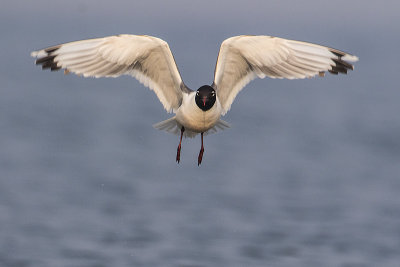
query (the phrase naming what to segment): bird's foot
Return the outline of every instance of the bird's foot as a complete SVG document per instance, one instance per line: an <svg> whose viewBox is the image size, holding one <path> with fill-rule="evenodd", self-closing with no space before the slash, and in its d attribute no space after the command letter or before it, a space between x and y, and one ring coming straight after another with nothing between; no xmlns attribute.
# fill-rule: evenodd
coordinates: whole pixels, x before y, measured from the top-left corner
<svg viewBox="0 0 400 267"><path fill-rule="evenodd" d="M198 156L198 166L201 164L203 156L204 150L204 148L201 148L201 149Z"/></svg>
<svg viewBox="0 0 400 267"><path fill-rule="evenodd" d="M179 163L180 161L180 155L181 149L181 145L179 145L177 149L176 162Z"/></svg>

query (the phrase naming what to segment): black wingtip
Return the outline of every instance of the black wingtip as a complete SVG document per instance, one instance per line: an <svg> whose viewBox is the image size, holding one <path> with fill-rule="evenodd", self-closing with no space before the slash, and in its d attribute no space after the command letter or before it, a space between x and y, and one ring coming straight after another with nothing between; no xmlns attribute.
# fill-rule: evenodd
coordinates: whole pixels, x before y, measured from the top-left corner
<svg viewBox="0 0 400 267"><path fill-rule="evenodd" d="M52 62L56 56L54 55L50 56L47 56L37 59L35 63L37 64L35 65L39 65L44 63L48 61Z"/></svg>
<svg viewBox="0 0 400 267"><path fill-rule="evenodd" d="M58 66L56 60L55 62L56 55L53 53L56 51L60 48L60 45L57 46L55 46L44 49L44 52L47 54L42 57L38 58L35 62L36 65L41 65L41 66L43 70L48 69L49 69L52 71L56 71L62 68Z"/></svg>
<svg viewBox="0 0 400 267"><path fill-rule="evenodd" d="M50 47L43 50L48 54L48 55L54 52L60 48L61 46L62 45L58 45L56 46Z"/></svg>
<svg viewBox="0 0 400 267"><path fill-rule="evenodd" d="M338 75L338 72L334 70L328 70L331 74Z"/></svg>
<svg viewBox="0 0 400 267"><path fill-rule="evenodd" d="M329 51L337 57L335 57L331 58L334 63L335 64L331 66L332 68L329 72L335 75L339 74L337 73L347 74L348 70L354 70L354 66L346 61L345 61L341 58L344 57L348 54L346 53L338 50L332 49Z"/></svg>

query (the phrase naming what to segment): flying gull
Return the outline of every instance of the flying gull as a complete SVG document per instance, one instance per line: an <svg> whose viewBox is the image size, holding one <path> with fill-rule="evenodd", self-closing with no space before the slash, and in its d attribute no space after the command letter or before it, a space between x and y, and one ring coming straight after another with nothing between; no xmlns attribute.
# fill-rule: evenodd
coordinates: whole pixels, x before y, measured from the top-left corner
<svg viewBox="0 0 400 267"><path fill-rule="evenodd" d="M194 91L185 85L181 77L173 56L167 42L153 36L124 34L114 36L71 42L50 47L30 53L36 60L36 64L52 71L64 69L64 73L73 73L87 77L116 77L126 74L133 76L147 87L154 91L167 112L174 112L174 116L153 126L158 129L181 136L177 150L176 161L180 163L182 137L193 137L201 133L201 148L198 158L198 165L201 164L204 152L203 135L213 133L230 127L228 123L221 119L229 110L237 94L253 79L266 77L275 78L300 79L313 77L317 75L322 76L327 72L334 74L344 73L355 68L348 62L356 62L358 58L345 52L324 46L306 42L292 40L269 36L256 36L244 35L228 38L222 42L216 64L213 84L205 85Z"/></svg>

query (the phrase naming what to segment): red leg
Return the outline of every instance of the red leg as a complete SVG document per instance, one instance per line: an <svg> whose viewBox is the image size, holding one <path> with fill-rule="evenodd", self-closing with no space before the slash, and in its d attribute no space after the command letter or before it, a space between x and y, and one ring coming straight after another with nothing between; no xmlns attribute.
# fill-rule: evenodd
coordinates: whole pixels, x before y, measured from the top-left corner
<svg viewBox="0 0 400 267"><path fill-rule="evenodd" d="M181 131L180 142L177 149L176 162L179 163L180 161L180 157L181 145L183 134L185 130L185 129L182 125Z"/></svg>
<svg viewBox="0 0 400 267"><path fill-rule="evenodd" d="M203 140L203 131L201 134L201 149L199 153L198 160L198 166L201 164L203 156L204 151Z"/></svg>

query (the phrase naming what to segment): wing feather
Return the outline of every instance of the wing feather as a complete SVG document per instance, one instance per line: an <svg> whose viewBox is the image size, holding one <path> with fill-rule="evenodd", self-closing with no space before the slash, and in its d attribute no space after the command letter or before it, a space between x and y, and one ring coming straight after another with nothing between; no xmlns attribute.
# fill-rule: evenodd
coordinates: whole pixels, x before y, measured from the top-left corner
<svg viewBox="0 0 400 267"><path fill-rule="evenodd" d="M101 38L85 40L67 43L51 47L38 51L32 52L32 57L37 57L36 64L41 65L44 69L49 68L53 70L65 69L66 73L70 72L87 77L117 77L125 74L133 76L146 86L155 91L156 94L166 110L170 112L177 109L180 105L182 101L182 91L190 91L183 83L172 54L167 43L161 39L149 36L127 35L120 35Z"/></svg>
<svg viewBox="0 0 400 267"><path fill-rule="evenodd" d="M267 36L237 36L226 39L221 45L214 74L214 81L213 85L217 92L218 97L224 110L223 115L230 109L231 105L239 91L248 83L256 77L263 78L267 76L271 78L303 79L318 75L323 76L324 72L328 71L333 74L343 73L346 74L349 69L353 71L353 65L346 61L355 62L358 58L342 51L319 45L310 43Z"/></svg>

